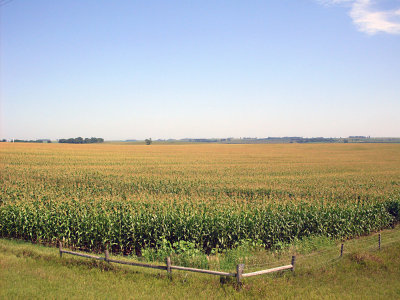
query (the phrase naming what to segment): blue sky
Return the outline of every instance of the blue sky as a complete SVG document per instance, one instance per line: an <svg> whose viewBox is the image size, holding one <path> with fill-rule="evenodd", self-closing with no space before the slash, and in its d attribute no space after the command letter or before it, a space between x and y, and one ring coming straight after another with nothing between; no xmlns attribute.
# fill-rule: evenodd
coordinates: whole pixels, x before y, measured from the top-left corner
<svg viewBox="0 0 400 300"><path fill-rule="evenodd" d="M354 135L400 136L400 1L340 0L212 1L40 1L15 0L1 6L1 120L0 137L26 139L100 136L106 139L210 137L326 136L335 137Z"/></svg>

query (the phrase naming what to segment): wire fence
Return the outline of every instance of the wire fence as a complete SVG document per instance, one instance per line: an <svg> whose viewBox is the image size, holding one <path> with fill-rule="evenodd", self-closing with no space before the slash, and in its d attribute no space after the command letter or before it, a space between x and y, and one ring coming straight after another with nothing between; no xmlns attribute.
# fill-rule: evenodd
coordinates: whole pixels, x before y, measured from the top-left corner
<svg viewBox="0 0 400 300"><path fill-rule="evenodd" d="M309 255L299 256L297 260L298 265L300 265L304 268L316 269L332 265L341 261L344 255L360 251L361 247L361 251L366 252L379 251L384 248L395 243L400 243L400 237L385 237L382 241L382 236L379 232L375 241L371 244L371 240L367 240L363 241L357 240L357 242L351 241L342 243L340 248L336 249L329 249L310 254ZM311 257L312 259L311 263L310 261Z"/></svg>

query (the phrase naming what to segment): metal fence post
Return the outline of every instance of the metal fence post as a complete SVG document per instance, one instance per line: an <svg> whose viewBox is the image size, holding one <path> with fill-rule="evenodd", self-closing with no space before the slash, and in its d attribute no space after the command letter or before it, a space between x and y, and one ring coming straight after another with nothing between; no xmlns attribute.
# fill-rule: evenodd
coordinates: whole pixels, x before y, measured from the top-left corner
<svg viewBox="0 0 400 300"><path fill-rule="evenodd" d="M379 250L381 250L381 233L379 233L378 246Z"/></svg>
<svg viewBox="0 0 400 300"><path fill-rule="evenodd" d="M291 269L294 274L296 261L296 256L292 256L291 265L292 263L292 269Z"/></svg>

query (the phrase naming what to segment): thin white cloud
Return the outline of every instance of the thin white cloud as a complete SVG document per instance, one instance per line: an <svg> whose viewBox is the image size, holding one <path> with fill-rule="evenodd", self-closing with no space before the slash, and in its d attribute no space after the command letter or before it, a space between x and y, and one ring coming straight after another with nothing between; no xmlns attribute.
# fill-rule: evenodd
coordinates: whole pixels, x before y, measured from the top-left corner
<svg viewBox="0 0 400 300"><path fill-rule="evenodd" d="M346 3L350 3L356 1L354 0L316 0L320 3L326 5L332 5Z"/></svg>
<svg viewBox="0 0 400 300"><path fill-rule="evenodd" d="M365 0L319 0L318 2L326 5L345 4L350 5L350 12L349 14L358 29L363 32L371 35L376 34L381 32L391 34L400 34L400 4L398 4L398 8L394 9L384 10L379 8L379 1Z"/></svg>

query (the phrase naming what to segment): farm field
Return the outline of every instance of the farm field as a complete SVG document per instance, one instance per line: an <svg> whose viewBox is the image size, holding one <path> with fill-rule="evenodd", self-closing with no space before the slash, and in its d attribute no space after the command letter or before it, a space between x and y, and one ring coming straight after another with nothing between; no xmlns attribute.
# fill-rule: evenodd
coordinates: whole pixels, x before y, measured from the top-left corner
<svg viewBox="0 0 400 300"><path fill-rule="evenodd" d="M1 159L0 236L54 244L60 239L68 247L101 252L107 244L113 253L140 254L147 249L164 248L177 249L181 240L188 243L185 247L197 249L207 254L224 249L235 247L245 242L268 248L276 248L301 238L317 235L335 238L348 238L390 227L400 220L400 144L332 144L230 145L215 144L179 145L112 145L20 144L2 143L0 147Z"/></svg>

